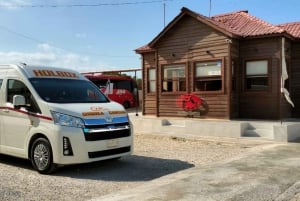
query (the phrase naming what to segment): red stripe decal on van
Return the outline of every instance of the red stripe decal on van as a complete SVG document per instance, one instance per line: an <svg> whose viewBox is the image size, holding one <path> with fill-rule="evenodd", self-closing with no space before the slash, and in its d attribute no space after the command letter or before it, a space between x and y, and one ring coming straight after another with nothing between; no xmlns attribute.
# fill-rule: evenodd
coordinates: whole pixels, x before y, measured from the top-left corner
<svg viewBox="0 0 300 201"><path fill-rule="evenodd" d="M22 110L9 107L0 107L1 110L9 110L17 112L31 116L46 120L53 121L52 117L49 117L45 116L30 112Z"/></svg>

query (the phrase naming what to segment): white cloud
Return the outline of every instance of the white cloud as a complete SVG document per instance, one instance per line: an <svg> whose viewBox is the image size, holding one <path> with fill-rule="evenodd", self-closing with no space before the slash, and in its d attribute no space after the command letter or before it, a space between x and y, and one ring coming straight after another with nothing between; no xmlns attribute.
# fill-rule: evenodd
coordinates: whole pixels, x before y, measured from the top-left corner
<svg viewBox="0 0 300 201"><path fill-rule="evenodd" d="M38 52L34 53L13 52L0 52L1 63L21 63L21 62L37 64L40 63L49 63L54 60L56 60L54 54L47 54Z"/></svg>
<svg viewBox="0 0 300 201"><path fill-rule="evenodd" d="M37 45L37 50L33 52L18 52L14 51L8 52L0 52L0 63L26 63L30 65L54 66L71 68L81 72L94 71L97 69L95 62L94 64L88 56L83 56L78 54L66 52L62 50L55 48L48 44L45 43Z"/></svg>
<svg viewBox="0 0 300 201"><path fill-rule="evenodd" d="M6 0L0 0L0 5L2 8L13 9L19 8L16 6L27 6L31 5L31 0L8 0L10 1Z"/></svg>
<svg viewBox="0 0 300 201"><path fill-rule="evenodd" d="M43 51L47 51L45 52L50 51L53 49L52 46L46 43L41 43L43 44L39 44L38 43L37 48Z"/></svg>
<svg viewBox="0 0 300 201"><path fill-rule="evenodd" d="M81 38L82 39L87 37L87 34L85 33L77 33L74 35L78 38Z"/></svg>
<svg viewBox="0 0 300 201"><path fill-rule="evenodd" d="M76 70L80 72L91 72L111 70L116 70L121 68L114 66L110 65L102 61L99 57L87 56L74 53L61 49L54 47L49 44L45 43L41 43L36 46L36 50L32 52L22 52L14 51L6 52L0 51L0 64L10 64L25 63L29 65L36 65L51 66L64 67Z"/></svg>

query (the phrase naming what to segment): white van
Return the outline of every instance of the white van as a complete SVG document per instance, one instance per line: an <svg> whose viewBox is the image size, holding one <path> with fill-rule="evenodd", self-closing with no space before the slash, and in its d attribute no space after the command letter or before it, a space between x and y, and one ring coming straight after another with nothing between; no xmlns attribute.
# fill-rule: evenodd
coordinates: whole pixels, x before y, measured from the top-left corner
<svg viewBox="0 0 300 201"><path fill-rule="evenodd" d="M18 65L0 65L0 153L18 157L29 159L36 170L41 173L51 173L57 166L70 164L85 163L96 161L121 157L132 153L133 137L133 130L128 116L124 108L119 104L111 101L91 82L79 73L70 69L35 66L29 66L25 64Z"/></svg>

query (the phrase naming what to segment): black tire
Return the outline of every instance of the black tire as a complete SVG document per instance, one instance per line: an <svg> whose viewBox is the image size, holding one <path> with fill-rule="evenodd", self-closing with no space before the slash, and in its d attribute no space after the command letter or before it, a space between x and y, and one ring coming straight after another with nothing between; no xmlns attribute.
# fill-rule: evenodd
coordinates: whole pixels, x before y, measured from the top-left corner
<svg viewBox="0 0 300 201"><path fill-rule="evenodd" d="M130 107L130 103L127 101L126 100L123 104L123 106L126 110L127 109Z"/></svg>
<svg viewBox="0 0 300 201"><path fill-rule="evenodd" d="M54 164L53 163L53 158L51 146L48 140L44 138L37 138L33 143L31 148L30 155L31 162L33 166L39 173L44 174L48 174L52 172L56 169L56 165Z"/></svg>

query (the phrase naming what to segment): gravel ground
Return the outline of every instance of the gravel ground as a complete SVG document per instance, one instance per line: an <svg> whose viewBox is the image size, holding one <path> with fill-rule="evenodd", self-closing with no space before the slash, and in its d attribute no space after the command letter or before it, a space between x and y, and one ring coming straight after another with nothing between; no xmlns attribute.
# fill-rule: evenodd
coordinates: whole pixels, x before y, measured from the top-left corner
<svg viewBox="0 0 300 201"><path fill-rule="evenodd" d="M251 141L229 140L222 140L186 139L167 136L147 135L136 135L134 142L135 149L133 156L124 157L117 161L105 161L94 163L69 166L61 168L52 175L42 175L33 170L29 161L0 155L0 200L87 200L101 196L110 193L128 188L133 188L146 182L166 175L197 166L205 165L226 160L230 160L234 158L239 157L256 149L263 147L264 143Z"/></svg>

